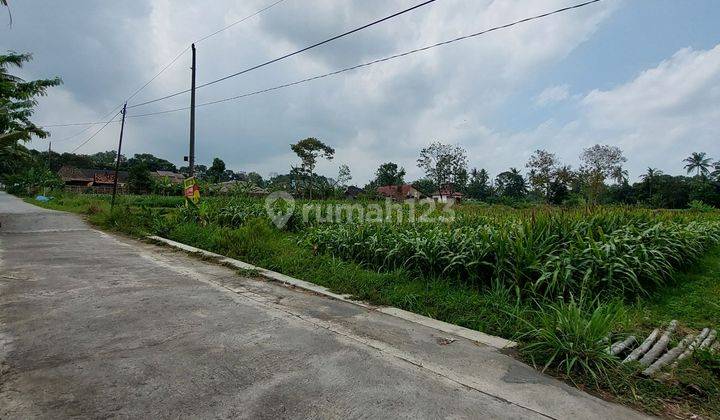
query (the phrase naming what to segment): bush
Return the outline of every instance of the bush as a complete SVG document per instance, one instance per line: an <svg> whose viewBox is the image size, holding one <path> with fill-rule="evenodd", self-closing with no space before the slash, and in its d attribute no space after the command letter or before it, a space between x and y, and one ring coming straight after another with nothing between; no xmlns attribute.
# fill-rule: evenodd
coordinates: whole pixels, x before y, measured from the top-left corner
<svg viewBox="0 0 720 420"><path fill-rule="evenodd" d="M619 365L619 359L607 353L607 338L611 333L613 328L625 319L624 307L618 303L601 304L596 301L585 303L572 300L541 306L526 320L527 332L520 337L524 343L520 352L534 364L542 366L542 370L553 369L572 379L573 373L591 377L597 383L607 383L610 371Z"/></svg>

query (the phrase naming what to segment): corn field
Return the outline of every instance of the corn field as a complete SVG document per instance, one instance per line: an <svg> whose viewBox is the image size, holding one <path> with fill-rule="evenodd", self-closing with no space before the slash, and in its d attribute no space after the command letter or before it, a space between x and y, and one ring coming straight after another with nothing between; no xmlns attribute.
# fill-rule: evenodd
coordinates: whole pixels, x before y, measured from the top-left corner
<svg viewBox="0 0 720 420"><path fill-rule="evenodd" d="M595 295L632 296L645 293L670 281L675 270L691 263L720 241L720 221L710 216L679 212L655 212L638 209L597 209L593 211L519 211L467 206L453 223L379 224L345 224L319 225L308 230L303 239L304 244L344 259L355 261L375 270L386 271L402 268L422 275L455 279L482 286L497 280L526 292L550 298L587 293Z"/></svg>

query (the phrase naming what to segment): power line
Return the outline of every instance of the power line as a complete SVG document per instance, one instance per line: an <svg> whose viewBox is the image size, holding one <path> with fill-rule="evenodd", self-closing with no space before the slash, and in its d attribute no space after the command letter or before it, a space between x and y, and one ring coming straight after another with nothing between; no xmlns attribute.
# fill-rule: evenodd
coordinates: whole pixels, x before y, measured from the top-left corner
<svg viewBox="0 0 720 420"><path fill-rule="evenodd" d="M579 8L602 1L600 0L591 0L586 2L526 18L463 36L458 37L393 55L327 73L268 88L212 101L199 104L195 107L201 107L226 102L273 91L320 79L340 74L346 72L362 68L403 57L460 41L480 36L488 33L507 28L531 21L541 19L556 14ZM128 118L135 118L166 114L177 112L189 109L189 106L161 111L141 114L129 115Z"/></svg>
<svg viewBox="0 0 720 420"><path fill-rule="evenodd" d="M222 32L247 20L258 15L263 12L285 1L286 0L278 0L271 4L224 27L193 42L198 43L208 39ZM155 80L158 77L168 69L185 53L190 49L190 45L180 52L156 74L147 82L138 89L125 100L125 103L129 101Z"/></svg>
<svg viewBox="0 0 720 420"><path fill-rule="evenodd" d="M238 72L198 85L197 89L203 88L249 72L288 58L352 34L409 12L432 3L437 0L426 0L426 1L369 23L316 43L276 58L248 68ZM189 92L191 90L188 89L130 106L127 108L133 108L164 100Z"/></svg>
<svg viewBox="0 0 720 420"><path fill-rule="evenodd" d="M193 42L197 44L224 31L230 28L251 18L256 16L265 11L285 1L286 0L279 0L257 11L252 14L238 20L218 30Z"/></svg>
<svg viewBox="0 0 720 420"><path fill-rule="evenodd" d="M206 40L249 19L258 15L287 0L277 0L269 5L226 26L193 42L198 43ZM76 137L86 132L96 125L101 124L105 124L100 131L111 122L98 121L99 122L60 124L40 125L44 128L59 127L80 126L87 125L88 127L72 135L56 141L57 143L66 141ZM126 103L138 94L173 65L182 55L191 48L187 47L181 51L157 73L149 80L132 93L124 102ZM123 104L121 103L112 109L107 113L100 117L102 121L113 112L120 108ZM117 113L113 118L118 115Z"/></svg>
<svg viewBox="0 0 720 420"><path fill-rule="evenodd" d="M107 121L104 125L88 138L80 144L73 149L70 153L74 153L75 152L86 144L94 138L115 119L116 116L120 114L121 111L118 111L111 119Z"/></svg>

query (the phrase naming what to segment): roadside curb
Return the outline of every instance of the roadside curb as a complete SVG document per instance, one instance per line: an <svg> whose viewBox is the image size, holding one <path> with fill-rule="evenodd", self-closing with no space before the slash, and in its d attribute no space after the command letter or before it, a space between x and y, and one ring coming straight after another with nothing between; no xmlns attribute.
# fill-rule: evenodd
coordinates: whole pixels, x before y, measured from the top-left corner
<svg viewBox="0 0 720 420"><path fill-rule="evenodd" d="M187 252L200 255L207 258L211 258L222 264L243 270L255 270L261 276L284 284L355 305L418 324L467 339L471 341L499 349L506 349L516 347L516 342L434 319L393 307L377 307L364 302L351 299L349 295L342 295L335 293L324 287L256 266L218 254L157 236L148 236L147 239L156 243L160 243Z"/></svg>

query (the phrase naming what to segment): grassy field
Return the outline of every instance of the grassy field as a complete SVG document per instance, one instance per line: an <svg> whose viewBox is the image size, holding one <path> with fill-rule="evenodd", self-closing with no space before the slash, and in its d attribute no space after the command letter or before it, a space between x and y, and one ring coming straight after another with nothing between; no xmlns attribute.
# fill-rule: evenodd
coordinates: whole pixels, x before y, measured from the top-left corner
<svg viewBox="0 0 720 420"><path fill-rule="evenodd" d="M544 207L519 210L500 206L466 205L455 208L453 220L444 220L439 209L429 213L429 222L409 223L410 209L402 206L389 221L367 221L358 211L333 223L322 223L331 216L318 205L343 205L348 203L297 203L283 230L270 223L262 200L243 198L209 198L196 207L184 207L179 197L136 196L122 197L111 214L108 196L59 196L43 206L86 214L98 226L136 236L155 234L272 269L377 304L395 306L438 319L520 341L519 357L588 390L656 414L720 416L720 357L704 351L666 372L662 381L641 377L637 365L619 365L618 359L607 354L603 338L620 339L630 334L642 334L677 318L683 334L709 326L717 329L720 318L720 214L715 212L661 211L632 208L565 209ZM317 206L304 212L299 208L304 204ZM376 204L361 203L365 212Z"/></svg>

